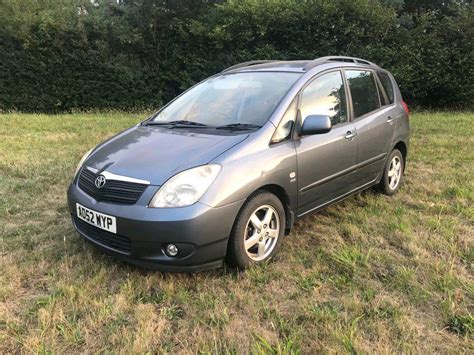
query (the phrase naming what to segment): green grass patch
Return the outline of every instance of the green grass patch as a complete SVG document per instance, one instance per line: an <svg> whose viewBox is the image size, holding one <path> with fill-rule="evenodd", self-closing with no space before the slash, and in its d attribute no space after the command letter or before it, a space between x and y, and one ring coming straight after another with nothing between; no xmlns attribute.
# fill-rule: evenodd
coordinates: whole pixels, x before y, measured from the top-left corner
<svg viewBox="0 0 474 355"><path fill-rule="evenodd" d="M66 203L66 191L81 155L94 145L139 121L144 115L121 113L53 115L0 114L0 353L32 352L71 353L75 352L146 353L224 353L249 352L274 354L327 352L338 353L372 352L471 353L474 349L473 331L474 277L474 114L467 112L424 113L411 115L412 137L404 185L397 195L389 197L366 191L299 221L284 242L276 260L244 272L226 268L194 275L167 274L139 269L99 253L73 231Z"/></svg>

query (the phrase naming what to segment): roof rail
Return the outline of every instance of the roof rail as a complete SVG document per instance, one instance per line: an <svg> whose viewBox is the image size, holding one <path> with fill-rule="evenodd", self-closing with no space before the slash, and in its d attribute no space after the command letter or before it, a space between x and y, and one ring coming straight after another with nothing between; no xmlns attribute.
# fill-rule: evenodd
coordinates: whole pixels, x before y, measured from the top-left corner
<svg viewBox="0 0 474 355"><path fill-rule="evenodd" d="M274 62L278 62L280 60L251 60L253 61L248 61L237 64L229 67L223 70L222 72L226 72L235 69L246 67L259 64L262 64Z"/></svg>
<svg viewBox="0 0 474 355"><path fill-rule="evenodd" d="M327 56L323 57L317 58L307 64L303 69L308 70L318 65L328 62L346 62L359 64L366 65L377 66L376 64L366 60L354 57L344 56Z"/></svg>

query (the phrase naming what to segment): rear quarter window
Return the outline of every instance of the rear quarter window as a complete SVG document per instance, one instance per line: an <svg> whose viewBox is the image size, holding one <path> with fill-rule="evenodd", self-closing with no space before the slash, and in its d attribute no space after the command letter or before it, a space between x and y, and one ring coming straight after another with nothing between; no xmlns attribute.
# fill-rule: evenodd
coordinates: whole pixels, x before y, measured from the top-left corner
<svg viewBox="0 0 474 355"><path fill-rule="evenodd" d="M387 74L383 72L377 72L378 76L387 95L390 104L394 103L394 90L392 81L388 74Z"/></svg>

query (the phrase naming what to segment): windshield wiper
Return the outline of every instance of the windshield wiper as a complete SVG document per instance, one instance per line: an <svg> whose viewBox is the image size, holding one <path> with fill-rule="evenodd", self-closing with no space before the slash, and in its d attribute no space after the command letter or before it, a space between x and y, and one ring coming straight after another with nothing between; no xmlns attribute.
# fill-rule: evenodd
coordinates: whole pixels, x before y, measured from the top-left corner
<svg viewBox="0 0 474 355"><path fill-rule="evenodd" d="M260 125L245 123L231 123L233 124L229 124L215 127L216 129L229 130L233 131L242 130L249 130L261 128L261 126Z"/></svg>
<svg viewBox="0 0 474 355"><path fill-rule="evenodd" d="M144 125L168 126L171 128L184 128L188 127L199 128L203 128L208 127L207 125L200 123L191 121L181 120L177 120L173 121L169 121L167 122L159 121L149 121L144 123Z"/></svg>

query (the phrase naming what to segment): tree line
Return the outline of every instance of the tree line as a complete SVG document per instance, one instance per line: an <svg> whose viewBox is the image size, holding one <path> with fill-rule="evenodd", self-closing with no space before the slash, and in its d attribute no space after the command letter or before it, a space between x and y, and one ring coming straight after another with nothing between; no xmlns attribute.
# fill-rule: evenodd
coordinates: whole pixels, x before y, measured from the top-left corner
<svg viewBox="0 0 474 355"><path fill-rule="evenodd" d="M453 0L160 0L0 0L0 110L47 112L105 109L135 110L157 108L193 84L233 64L252 59L310 59L327 55L349 55L368 59L391 71L400 85L404 99L412 105L425 108L474 108L474 7L471 1Z"/></svg>

